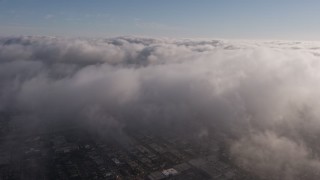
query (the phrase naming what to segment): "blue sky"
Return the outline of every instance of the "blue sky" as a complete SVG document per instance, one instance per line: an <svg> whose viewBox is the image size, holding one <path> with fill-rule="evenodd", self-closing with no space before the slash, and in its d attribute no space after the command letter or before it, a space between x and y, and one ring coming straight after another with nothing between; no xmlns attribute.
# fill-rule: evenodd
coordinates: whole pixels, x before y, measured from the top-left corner
<svg viewBox="0 0 320 180"><path fill-rule="evenodd" d="M260 39L295 39L320 40L320 0L314 0L200 0L83 0L0 0L0 36L13 35L32 35L65 36L105 37L127 35L187 38L199 38Z"/></svg>

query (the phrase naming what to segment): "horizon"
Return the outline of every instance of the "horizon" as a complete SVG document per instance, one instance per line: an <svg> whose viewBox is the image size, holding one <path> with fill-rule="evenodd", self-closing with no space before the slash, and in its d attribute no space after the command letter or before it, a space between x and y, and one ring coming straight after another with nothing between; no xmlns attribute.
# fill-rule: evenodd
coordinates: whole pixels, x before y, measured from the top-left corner
<svg viewBox="0 0 320 180"><path fill-rule="evenodd" d="M250 39L273 40L320 40L320 26L315 17L320 17L320 2L313 0L307 2L295 0L287 0L279 2L275 0L267 1L259 1L247 0L239 2L237 1L206 0L201 2L189 1L171 1L151 2L146 0L130 1L126 0L114 1L106 1L98 0L88 1L82 0L75 2L30 0L26 1L18 0L2 0L0 3L0 32L0 36L19 36L29 35L69 37L91 37L96 38L101 37L134 36L193 38L228 39Z"/></svg>

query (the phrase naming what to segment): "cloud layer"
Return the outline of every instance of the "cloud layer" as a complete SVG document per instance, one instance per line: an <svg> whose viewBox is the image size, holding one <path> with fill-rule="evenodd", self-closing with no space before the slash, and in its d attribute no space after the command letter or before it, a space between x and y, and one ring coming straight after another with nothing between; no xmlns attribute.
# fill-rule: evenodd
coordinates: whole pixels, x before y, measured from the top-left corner
<svg viewBox="0 0 320 180"><path fill-rule="evenodd" d="M259 176L271 179L318 179L320 175L319 145L317 141L320 136L320 44L315 42L253 41L182 40L124 37L105 39L70 39L43 37L2 37L0 41L0 111L20 112L13 118L20 124L27 127L35 127L39 124L58 122L74 122L91 126L102 131L121 131L122 128L130 126L153 129L173 129L178 132L188 131L192 136L200 137L219 132L226 135L232 159L241 167Z"/></svg>

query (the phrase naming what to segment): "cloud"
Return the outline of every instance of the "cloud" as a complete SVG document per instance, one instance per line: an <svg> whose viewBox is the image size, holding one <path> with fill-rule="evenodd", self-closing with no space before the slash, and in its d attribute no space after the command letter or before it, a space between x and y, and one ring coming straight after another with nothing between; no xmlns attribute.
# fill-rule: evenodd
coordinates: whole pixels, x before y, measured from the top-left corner
<svg viewBox="0 0 320 180"><path fill-rule="evenodd" d="M214 134L223 134L232 158L237 165L259 176L273 175L269 179L298 179L302 177L317 179L320 168L318 141L320 120L320 90L319 81L320 75L319 50L320 44L315 42L255 41L184 40L123 37L104 39L68 39L49 37L2 37L0 41L0 111L18 112L13 118L15 123L28 131L32 128L38 130L45 124L73 123L104 132L120 133L124 127L147 128L156 131L172 131L199 138L216 136Z"/></svg>
<svg viewBox="0 0 320 180"><path fill-rule="evenodd" d="M55 17L55 16L51 14L47 14L47 16L46 14L44 18L47 19L51 19Z"/></svg>
<svg viewBox="0 0 320 180"><path fill-rule="evenodd" d="M244 138L234 144L233 145L231 151L236 159L237 163L241 166L250 171L262 177L268 177L268 179L281 179L285 180L304 179L316 179L319 177L320 161L314 157L312 157L312 152L301 142L297 142L293 140L283 137L277 135L273 132L266 132L262 133L254 134L246 138Z"/></svg>

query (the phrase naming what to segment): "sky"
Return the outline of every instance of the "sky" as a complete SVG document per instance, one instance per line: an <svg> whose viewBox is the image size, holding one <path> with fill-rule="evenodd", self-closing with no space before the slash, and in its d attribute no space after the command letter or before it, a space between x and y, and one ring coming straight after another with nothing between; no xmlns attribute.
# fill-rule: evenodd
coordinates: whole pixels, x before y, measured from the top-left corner
<svg viewBox="0 0 320 180"><path fill-rule="evenodd" d="M108 37L128 35L139 36L164 37L187 38L219 38L242 39L281 39L304 40L320 40L320 25L319 21L320 13L320 1L314 0L305 1L297 0L240 0L204 0L200 1L190 0L163 0L159 1L145 0L79 0L75 1L57 0L53 1L49 0L0 0L0 36L17 35L34 35L76 37Z"/></svg>

